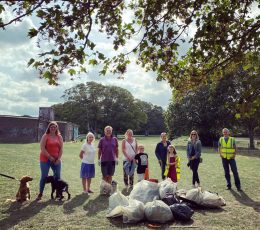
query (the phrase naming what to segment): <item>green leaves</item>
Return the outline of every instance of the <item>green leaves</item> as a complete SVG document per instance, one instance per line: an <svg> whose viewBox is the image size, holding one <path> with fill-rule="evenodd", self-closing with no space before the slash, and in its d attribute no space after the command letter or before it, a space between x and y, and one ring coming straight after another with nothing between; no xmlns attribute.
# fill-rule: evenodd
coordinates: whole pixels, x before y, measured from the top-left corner
<svg viewBox="0 0 260 230"><path fill-rule="evenodd" d="M76 75L76 70L72 69L69 69L68 71L69 75L74 76L72 75Z"/></svg>
<svg viewBox="0 0 260 230"><path fill-rule="evenodd" d="M223 75L223 71L228 64L234 62L238 65L250 52L259 51L259 16L254 16L254 5L258 2L252 0L248 1L230 0L221 1L217 0L209 1L184 1L180 0L172 1L163 0L143 1L131 1L111 0L99 1L97 5L92 2L71 0L65 1L48 0L42 1L8 1L4 4L0 4L0 13L6 10L13 10L14 18L8 22L0 16L0 27L3 28L34 14L39 20L39 27L28 30L28 37L33 38L37 36L37 46L43 51L34 62L29 61L39 72L40 76L51 68L53 69L55 74L51 76L55 82L66 69L71 77L74 73L69 70L77 67L81 71L80 67L86 63L90 65L102 65L103 69L99 74L116 73L125 73L130 62L128 57L132 54L137 55L138 63L147 71L151 70L157 73L157 79L166 79L172 87L184 93L199 86ZM252 65L248 63L243 66L245 70L259 72L254 61ZM104 47L104 37L109 46ZM46 42L53 47L46 46Z"/></svg>
<svg viewBox="0 0 260 230"><path fill-rule="evenodd" d="M35 37L36 35L37 37L38 32L35 28L31 28L28 33L28 36L31 38Z"/></svg>

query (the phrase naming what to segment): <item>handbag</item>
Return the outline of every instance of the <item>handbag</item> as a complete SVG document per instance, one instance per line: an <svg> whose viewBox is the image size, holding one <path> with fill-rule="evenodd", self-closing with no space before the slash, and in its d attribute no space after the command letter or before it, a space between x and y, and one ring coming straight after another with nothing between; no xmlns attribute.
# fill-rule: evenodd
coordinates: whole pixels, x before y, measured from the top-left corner
<svg viewBox="0 0 260 230"><path fill-rule="evenodd" d="M199 162L200 163L204 162L203 161L202 157L200 157Z"/></svg>

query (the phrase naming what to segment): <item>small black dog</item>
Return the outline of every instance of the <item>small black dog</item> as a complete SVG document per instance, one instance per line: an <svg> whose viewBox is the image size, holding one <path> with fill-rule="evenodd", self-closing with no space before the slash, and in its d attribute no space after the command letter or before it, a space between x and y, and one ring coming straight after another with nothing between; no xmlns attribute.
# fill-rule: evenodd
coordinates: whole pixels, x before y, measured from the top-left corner
<svg viewBox="0 0 260 230"><path fill-rule="evenodd" d="M68 195L68 200L69 200L71 195L70 194L68 190L68 183L60 179L55 179L54 176L47 176L45 179L45 183L51 183L52 190L51 194L51 198L54 199L53 194L55 191L56 189L56 197L54 198L59 198L59 200L61 200L65 197L61 194L64 192L66 192Z"/></svg>

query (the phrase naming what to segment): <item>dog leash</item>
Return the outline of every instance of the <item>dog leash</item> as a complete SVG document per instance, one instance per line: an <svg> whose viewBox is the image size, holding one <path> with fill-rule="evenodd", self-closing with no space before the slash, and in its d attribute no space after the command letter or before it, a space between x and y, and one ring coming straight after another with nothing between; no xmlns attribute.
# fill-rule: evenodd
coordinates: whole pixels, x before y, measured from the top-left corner
<svg viewBox="0 0 260 230"><path fill-rule="evenodd" d="M20 181L20 180L14 177L10 176L0 173L1 176L5 177L19 181Z"/></svg>

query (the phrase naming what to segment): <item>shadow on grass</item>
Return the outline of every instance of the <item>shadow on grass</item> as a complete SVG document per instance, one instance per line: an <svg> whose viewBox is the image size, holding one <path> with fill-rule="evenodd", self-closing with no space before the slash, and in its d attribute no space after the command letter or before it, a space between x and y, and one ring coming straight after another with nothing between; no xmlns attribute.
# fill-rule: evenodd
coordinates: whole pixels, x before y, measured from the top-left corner
<svg viewBox="0 0 260 230"><path fill-rule="evenodd" d="M209 208L211 207L195 207L197 208L193 208L194 212L197 212L203 215L206 215L206 213L215 213L226 212L226 210L221 207Z"/></svg>
<svg viewBox="0 0 260 230"><path fill-rule="evenodd" d="M60 202L56 202L52 200L51 200L44 202L38 202L34 200L33 202L28 201L23 203L13 202L7 210L1 213L8 214L10 215L0 221L1 230L4 230L9 229L16 225L21 221L23 221L27 220L31 218L38 213L47 206L50 205L60 205ZM30 202L29 204L27 203Z"/></svg>
<svg viewBox="0 0 260 230"><path fill-rule="evenodd" d="M188 221L180 221L176 220L165 223L166 224L157 223L145 220L134 224L125 224L124 225L122 215L121 217L109 218L110 224L118 228L131 228L135 227L142 228L148 228L155 229L153 228L162 229L168 229L172 226L175 228L188 228L192 226L194 222L192 219Z"/></svg>
<svg viewBox="0 0 260 230"><path fill-rule="evenodd" d="M244 191L237 192L233 190L230 190L231 194L235 197L235 199L241 203L242 204L253 208L256 212L260 212L260 201L255 201L250 198Z"/></svg>
<svg viewBox="0 0 260 230"><path fill-rule="evenodd" d="M80 206L84 204L84 203L89 197L89 195L87 194L82 193L82 194L77 195L63 205L64 211L64 212L68 214L73 212L76 210L74 210L75 208Z"/></svg>
<svg viewBox="0 0 260 230"><path fill-rule="evenodd" d="M98 195L95 199L91 200L88 201L83 207L84 210L88 212L86 213L91 216L96 214L97 213L102 210L108 209L109 205L109 197L105 195Z"/></svg>

